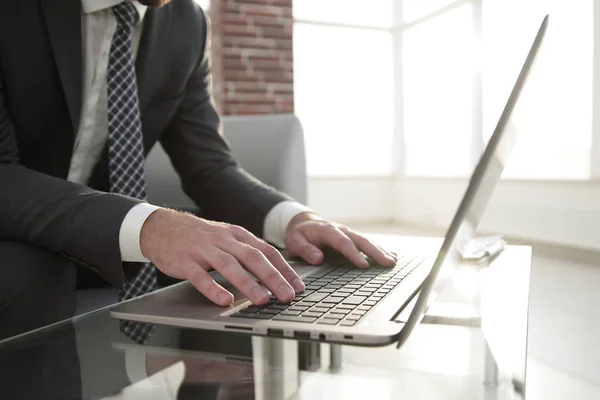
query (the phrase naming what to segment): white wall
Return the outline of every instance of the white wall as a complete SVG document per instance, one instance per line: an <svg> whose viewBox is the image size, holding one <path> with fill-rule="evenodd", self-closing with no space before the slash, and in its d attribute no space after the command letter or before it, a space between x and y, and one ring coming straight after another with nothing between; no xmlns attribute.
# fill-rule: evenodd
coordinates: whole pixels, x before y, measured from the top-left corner
<svg viewBox="0 0 600 400"><path fill-rule="evenodd" d="M501 233L512 237L596 250L600 250L600 185L595 183L573 182L545 182L507 181L499 184L480 224L480 231ZM432 227L447 227L466 187L466 181L421 180L409 179L398 183L396 187L397 205L393 212L396 220Z"/></svg>
<svg viewBox="0 0 600 400"><path fill-rule="evenodd" d="M393 212L395 197L394 191L395 186L392 178L309 178L308 189L309 205L322 215L335 221L348 223L367 222L393 222Z"/></svg>
<svg viewBox="0 0 600 400"><path fill-rule="evenodd" d="M511 237L600 251L600 184L593 182L548 182L502 181L496 191L480 225L480 231L500 233ZM328 218L347 223L400 222L431 228L447 228L466 187L466 181L458 179L415 179L369 178L346 179L332 178L311 178L309 182L309 201L311 206Z"/></svg>

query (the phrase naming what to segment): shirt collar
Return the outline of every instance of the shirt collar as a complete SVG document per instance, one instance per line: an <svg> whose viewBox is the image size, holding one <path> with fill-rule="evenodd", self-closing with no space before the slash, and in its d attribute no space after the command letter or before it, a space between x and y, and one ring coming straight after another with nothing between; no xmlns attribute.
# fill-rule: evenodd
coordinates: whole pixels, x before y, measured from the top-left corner
<svg viewBox="0 0 600 400"><path fill-rule="evenodd" d="M108 9L124 1L122 0L81 0L83 12L86 14L88 14L103 10ZM139 15L139 24L143 20L147 7L143 5L137 1L131 1L137 11Z"/></svg>

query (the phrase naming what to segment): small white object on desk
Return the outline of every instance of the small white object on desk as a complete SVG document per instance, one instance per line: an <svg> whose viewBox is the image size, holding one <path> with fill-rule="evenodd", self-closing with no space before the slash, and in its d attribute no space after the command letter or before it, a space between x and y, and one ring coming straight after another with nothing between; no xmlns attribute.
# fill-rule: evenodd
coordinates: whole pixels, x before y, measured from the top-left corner
<svg viewBox="0 0 600 400"><path fill-rule="evenodd" d="M471 263L480 263L489 261L502 252L506 247L506 243L502 237L498 235L486 236L473 239L467 246L461 260L464 262Z"/></svg>

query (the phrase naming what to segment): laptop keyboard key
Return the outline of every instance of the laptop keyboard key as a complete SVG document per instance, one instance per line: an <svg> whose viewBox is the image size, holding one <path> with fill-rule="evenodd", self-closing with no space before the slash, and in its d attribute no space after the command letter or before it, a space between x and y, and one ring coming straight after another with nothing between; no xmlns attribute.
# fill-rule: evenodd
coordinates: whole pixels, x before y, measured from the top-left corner
<svg viewBox="0 0 600 400"><path fill-rule="evenodd" d="M258 312L261 314L266 314L275 315L281 312L280 310L265 309ZM287 311L282 311L285 312Z"/></svg>
<svg viewBox="0 0 600 400"><path fill-rule="evenodd" d="M341 319L326 318L322 318L316 322L318 323L316 324L333 325L337 325L340 320Z"/></svg>
<svg viewBox="0 0 600 400"><path fill-rule="evenodd" d="M304 317L318 318L322 316L325 313L321 312L308 311L302 314L303 318Z"/></svg>
<svg viewBox="0 0 600 400"><path fill-rule="evenodd" d="M325 287L318 290L318 293L325 293L330 294L336 291L337 290L332 288L326 287Z"/></svg>
<svg viewBox="0 0 600 400"><path fill-rule="evenodd" d="M361 285L356 284L352 283L354 284L349 284L345 286L345 288L354 289L360 289L361 287Z"/></svg>
<svg viewBox="0 0 600 400"><path fill-rule="evenodd" d="M281 312L280 314L282 315L293 316L299 316L302 312L304 310L293 310L289 309L291 310L286 310Z"/></svg>
<svg viewBox="0 0 600 400"><path fill-rule="evenodd" d="M282 314L275 316L271 319L276 320L294 322L309 323L313 323L318 318L312 317L295 316L285 315L280 315Z"/></svg>
<svg viewBox="0 0 600 400"><path fill-rule="evenodd" d="M246 308L247 309L258 310L266 308L270 305L269 304L266 304L262 305L251 305Z"/></svg>
<svg viewBox="0 0 600 400"><path fill-rule="evenodd" d="M340 326L353 326L355 325L357 321L353 320L345 320L340 323Z"/></svg>
<svg viewBox="0 0 600 400"><path fill-rule="evenodd" d="M355 293L354 294L354 295L359 296L363 296L368 297L372 295L373 293L373 291L366 291L360 290Z"/></svg>
<svg viewBox="0 0 600 400"><path fill-rule="evenodd" d="M305 290L304 292L296 294L295 298L300 299L307 297L311 294L313 293L313 291L309 291Z"/></svg>
<svg viewBox="0 0 600 400"><path fill-rule="evenodd" d="M366 297L364 296L360 296L352 295L344 300L343 303L344 304L354 305L358 305L362 303L362 302L366 300Z"/></svg>
<svg viewBox="0 0 600 400"><path fill-rule="evenodd" d="M350 296L351 294L352 293L348 293L336 291L337 292L332 293L332 296L341 297L345 298Z"/></svg>
<svg viewBox="0 0 600 400"><path fill-rule="evenodd" d="M311 278L315 279L320 278L334 271L334 269L322 269L321 271L315 272L310 275Z"/></svg>
<svg viewBox="0 0 600 400"><path fill-rule="evenodd" d="M269 309L280 310L284 310L289 308L291 306L284 304L274 304L269 306Z"/></svg>
<svg viewBox="0 0 600 400"><path fill-rule="evenodd" d="M305 311L309 309L309 306L295 305L287 309L287 311L296 311L300 312Z"/></svg>
<svg viewBox="0 0 600 400"><path fill-rule="evenodd" d="M375 290L382 286L383 285L379 283L375 283L371 282L364 286L365 289L369 288L370 289L375 289Z"/></svg>
<svg viewBox="0 0 600 400"><path fill-rule="evenodd" d="M331 296L328 297L322 300L322 303L330 303L337 304L345 300L343 297Z"/></svg>
<svg viewBox="0 0 600 400"><path fill-rule="evenodd" d="M353 310L343 309L338 307L331 310L331 312L333 312L343 314L345 315L350 313Z"/></svg>
<svg viewBox="0 0 600 400"><path fill-rule="evenodd" d="M326 293L320 293L316 292L307 297L302 300L305 302L309 302L316 303L321 301L329 295Z"/></svg>

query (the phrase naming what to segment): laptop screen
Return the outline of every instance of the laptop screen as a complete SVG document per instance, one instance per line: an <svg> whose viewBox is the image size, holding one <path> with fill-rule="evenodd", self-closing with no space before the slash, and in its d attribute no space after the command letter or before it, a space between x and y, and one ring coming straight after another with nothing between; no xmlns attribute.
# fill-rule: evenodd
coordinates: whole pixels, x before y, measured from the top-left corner
<svg viewBox="0 0 600 400"><path fill-rule="evenodd" d="M514 124L511 124L511 117L542 42L548 23L549 16L545 16L531 48L493 133L472 175L468 186L447 233L437 258L421 289L418 299L399 340L399 346L405 341L411 331L422 319L427 310L431 298L435 296L447 283L468 243L472 240L477 226L500 178L516 139L516 130Z"/></svg>

